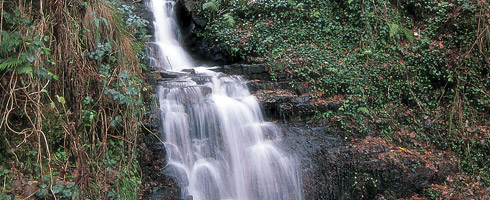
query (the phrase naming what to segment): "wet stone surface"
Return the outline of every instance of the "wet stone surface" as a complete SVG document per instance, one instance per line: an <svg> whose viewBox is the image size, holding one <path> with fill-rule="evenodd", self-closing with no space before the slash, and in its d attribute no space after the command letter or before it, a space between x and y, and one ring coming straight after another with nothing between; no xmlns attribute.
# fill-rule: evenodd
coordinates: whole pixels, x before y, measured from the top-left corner
<svg viewBox="0 0 490 200"><path fill-rule="evenodd" d="M447 158L437 157L427 157L426 163L419 158L401 150L397 147L386 144L384 140L377 138L356 139L352 141L345 141L338 136L342 133L331 129L327 125L292 122L294 123L279 123L284 135L283 145L287 151L294 153L301 161L302 178L305 199L372 199L379 198L392 199L412 196L414 192L420 192L431 184L442 182L448 174L454 174L457 170L457 166ZM438 164L431 166L430 161Z"/></svg>
<svg viewBox="0 0 490 200"><path fill-rule="evenodd" d="M143 179L141 187L143 191L141 196L145 199L152 200L175 200L179 199L180 195L180 190L173 178L165 174L166 158L165 160L166 152L164 147L161 143L159 139L153 135L147 135L144 140L142 144L141 153L140 167L143 172Z"/></svg>

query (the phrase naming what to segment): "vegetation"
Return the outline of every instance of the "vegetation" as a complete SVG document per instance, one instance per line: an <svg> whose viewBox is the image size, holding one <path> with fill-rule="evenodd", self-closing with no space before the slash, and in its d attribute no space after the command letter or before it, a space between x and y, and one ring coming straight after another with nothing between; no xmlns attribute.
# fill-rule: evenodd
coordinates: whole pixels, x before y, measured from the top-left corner
<svg viewBox="0 0 490 200"><path fill-rule="evenodd" d="M383 0L375 1L353 0L195 0L191 6L195 15L208 19L207 25L200 35L226 45L228 53L246 58L259 57L269 61L271 76L275 80L285 73L292 81L291 86L302 90L306 87L312 97L341 100L343 104L339 109L318 113L317 117L332 121L345 131L346 137L381 136L401 145L426 151L435 148L457 152L461 169L475 177L488 187L490 183L490 134L489 127L490 89L490 2L483 0ZM134 14L134 8L119 1L89 0L26 0L10 1L0 0L0 156L0 199L12 199L36 196L40 198L110 198L137 199L140 177L137 160L137 143L146 107L144 100L147 96L142 74L145 69L143 46L147 39L145 26L149 23ZM441 198L447 188L434 187L425 191L428 198ZM475 186L471 181L460 177L452 177L447 180ZM377 182L369 179L375 187Z"/></svg>
<svg viewBox="0 0 490 200"><path fill-rule="evenodd" d="M134 8L117 1L89 0L82 1L74 0L7 1L1 0L0 5L0 94L0 181L0 199L22 199L34 196L52 199L105 198L136 199L138 194L139 173L138 168L136 144L139 137L140 127L146 107L144 100L146 96L142 72L146 68L143 61L143 45L146 41L146 26L148 22L133 14Z"/></svg>
<svg viewBox="0 0 490 200"><path fill-rule="evenodd" d="M470 174L478 175L488 187L490 183L490 137L488 115L490 108L490 29L490 2L481 0L410 0L406 1L394 0L367 1L359 0L326 0L322 1L302 0L253 1L229 0L206 0L197 2L193 7L198 16L209 19L207 25L200 35L225 44L229 52L244 58L257 57L270 61L271 73L273 80L280 74L287 74L292 80L292 86L298 88L308 88L311 96L320 98L341 99L344 105L337 110L318 113L317 117L328 119L339 124L348 136L376 135L385 137L394 142L421 150L435 148L454 151L459 155L461 169ZM438 195L434 190L429 195Z"/></svg>

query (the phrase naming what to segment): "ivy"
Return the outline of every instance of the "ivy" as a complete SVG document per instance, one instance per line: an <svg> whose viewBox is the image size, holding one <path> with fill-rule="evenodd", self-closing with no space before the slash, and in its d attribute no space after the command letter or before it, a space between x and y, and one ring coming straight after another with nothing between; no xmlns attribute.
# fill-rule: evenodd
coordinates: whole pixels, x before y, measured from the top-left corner
<svg viewBox="0 0 490 200"><path fill-rule="evenodd" d="M429 116L439 121L432 131L446 133L445 138L437 138L428 130L418 130L420 136L441 148L447 148L457 152L463 157L463 168L473 172L483 170L490 164L488 144L476 145L474 141L486 141L485 136L474 136L473 140L460 140L470 134L466 130L468 126L488 127L488 120L478 120L478 115L488 116L490 109L490 73L488 69L490 54L489 3L482 1L459 0L443 1L410 0L406 1L333 1L289 0L267 1L258 0L245 3L237 1L221 1L220 8L221 16L212 16L212 12L197 5L193 10L210 20L207 26L198 34L225 45L230 54L245 57L262 57L269 61L273 80L279 74L284 74L292 78L292 87L309 88L311 96L327 98L340 96L346 101L339 111L324 113L318 116L338 117L343 129L348 132L356 132L362 135L378 131L391 138L399 137L392 133L401 128L399 120L385 126L373 125L377 119L393 120L378 113L396 114L404 109L414 109L417 114L412 117ZM402 125L409 127L420 127L421 119ZM233 13L233 23L228 22L229 13Z"/></svg>

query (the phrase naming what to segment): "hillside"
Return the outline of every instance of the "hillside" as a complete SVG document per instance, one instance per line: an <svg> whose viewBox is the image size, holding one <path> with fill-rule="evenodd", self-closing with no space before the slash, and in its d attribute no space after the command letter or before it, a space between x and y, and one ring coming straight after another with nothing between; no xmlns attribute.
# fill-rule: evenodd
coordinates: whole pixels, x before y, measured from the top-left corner
<svg viewBox="0 0 490 200"><path fill-rule="evenodd" d="M447 1L431 1L419 0L401 1L393 0L371 1L311 1L307 0L253 1L229 1L210 0L206 1L186 1L195 21L207 21L205 25L197 27L197 35L221 46L223 52L237 61L267 63L272 80L289 83L291 95L314 97L316 102L337 102L341 105L337 109L319 110L313 115L299 117L307 121L320 121L329 127L338 127L341 131L340 136L354 143L360 140L375 140L374 144L388 142L384 145L414 153L422 161L424 156L435 154L447 154L455 159L460 173L449 176L446 181L428 186L411 198L423 197L433 199L454 197L460 199L472 198L487 199L490 183L489 165L490 161L490 137L488 115L490 107L490 76L489 72L490 44L490 4L486 1L455 0ZM426 160L421 163L431 164Z"/></svg>

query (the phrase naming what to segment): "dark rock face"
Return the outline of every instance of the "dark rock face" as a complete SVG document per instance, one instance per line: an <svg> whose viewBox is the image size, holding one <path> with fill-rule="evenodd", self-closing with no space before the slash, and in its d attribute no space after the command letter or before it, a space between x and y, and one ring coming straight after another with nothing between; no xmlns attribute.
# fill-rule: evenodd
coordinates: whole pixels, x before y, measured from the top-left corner
<svg viewBox="0 0 490 200"><path fill-rule="evenodd" d="M261 80L270 80L270 76L268 73L269 67L265 64L233 64L231 65L227 65L217 66L213 67L213 70L218 72L222 72L228 75L239 75L244 77L249 80L254 80L258 79Z"/></svg>
<svg viewBox="0 0 490 200"><path fill-rule="evenodd" d="M318 102L314 101L311 97L307 96L293 96L289 95L283 96L280 95L276 96L265 97L260 94L259 98L261 101L261 105L266 115L270 117L277 118L282 120L286 120L293 119L297 117L310 117L314 115L318 112L323 112L329 110L337 110L343 103L336 101ZM261 91L257 92L260 93Z"/></svg>
<svg viewBox="0 0 490 200"><path fill-rule="evenodd" d="M140 163L141 170L143 171L143 182L141 187L142 189L144 199L153 200L175 200L179 199L180 195L180 189L171 177L166 174L164 169L166 165L166 152L165 148L158 138L153 135L147 135L144 139L144 141L140 150L141 154Z"/></svg>
<svg viewBox="0 0 490 200"><path fill-rule="evenodd" d="M443 182L447 175L457 172L457 165L446 158L431 158L438 160L439 164L433 166L426 162L421 162L419 158L403 155L403 151L393 146L387 145L373 138L369 138L351 142L344 141L337 136L340 132L331 130L326 127L307 124L296 125L290 124L280 124L285 135L283 143L287 150L296 154L301 160L302 177L305 199L370 199L381 198L390 199L408 197L416 192L420 192L430 184Z"/></svg>
<svg viewBox="0 0 490 200"><path fill-rule="evenodd" d="M194 59L202 62L205 64L213 63L216 64L226 64L240 61L242 59L238 56L234 56L229 53L226 49L225 45L218 43L213 40L205 38L200 37L196 34L201 30L205 30L204 29L209 19L201 16L196 15L196 13L190 11L191 9L191 5L195 2L192 0L179 0L177 3L175 8L178 22L183 34L183 39L182 39L184 47L193 55Z"/></svg>
<svg viewBox="0 0 490 200"><path fill-rule="evenodd" d="M198 37L195 30L190 36L190 40L186 41L184 45L194 57L197 60L204 64L227 64L235 62L238 62L242 60L239 56L233 56L228 52L223 44L218 43L213 40ZM204 28L202 27L197 27L196 25L196 30Z"/></svg>

